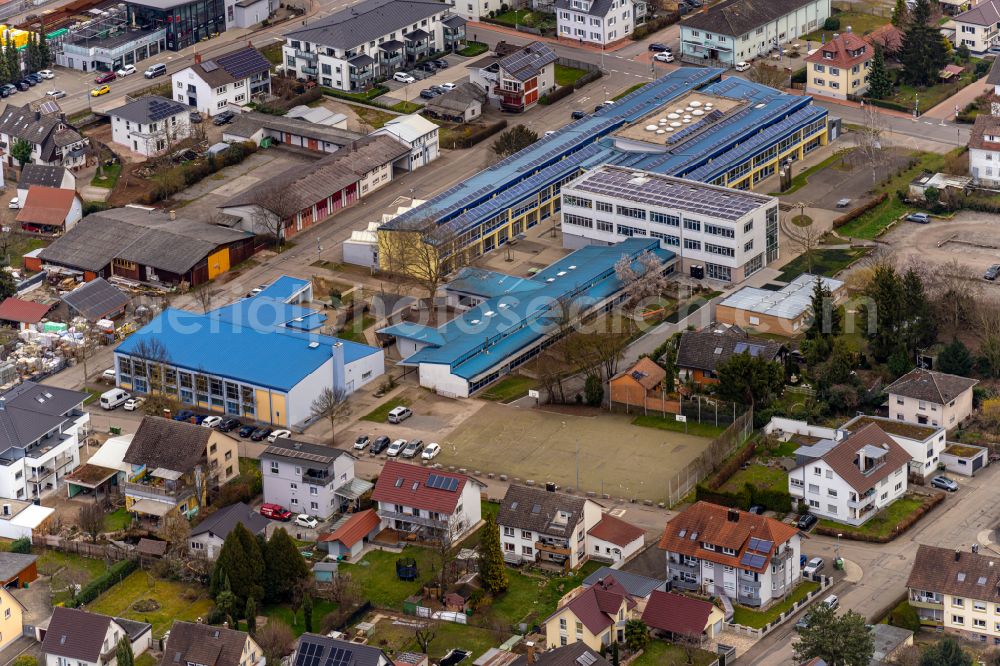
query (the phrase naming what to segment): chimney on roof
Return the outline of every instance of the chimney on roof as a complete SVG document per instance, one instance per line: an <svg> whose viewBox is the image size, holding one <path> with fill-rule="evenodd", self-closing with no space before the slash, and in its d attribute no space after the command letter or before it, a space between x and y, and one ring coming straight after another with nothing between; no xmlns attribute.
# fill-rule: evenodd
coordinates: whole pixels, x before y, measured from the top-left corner
<svg viewBox="0 0 1000 666"><path fill-rule="evenodd" d="M194 63L197 64L201 64L202 60L202 54L198 53L194 53Z"/></svg>
<svg viewBox="0 0 1000 666"><path fill-rule="evenodd" d="M36 122L37 121L40 120L41 116L41 112L40 110L36 110L34 113Z"/></svg>
<svg viewBox="0 0 1000 666"><path fill-rule="evenodd" d="M203 623L203 618L199 616L199 617L196 618L196 623L200 624Z"/></svg>
<svg viewBox="0 0 1000 666"><path fill-rule="evenodd" d="M833 39L835 40L839 38L840 34L838 33L834 33L833 35Z"/></svg>
<svg viewBox="0 0 1000 666"><path fill-rule="evenodd" d="M960 549L956 549L954 553L954 561L960 561L961 553Z"/></svg>
<svg viewBox="0 0 1000 666"><path fill-rule="evenodd" d="M249 48L253 48L253 45L251 40L249 38L247 41L247 47Z"/></svg>
<svg viewBox="0 0 1000 666"><path fill-rule="evenodd" d="M167 408L164 408L163 411L162 417L165 419L171 419L172 417L172 413L171 409Z"/></svg>
<svg viewBox="0 0 1000 666"><path fill-rule="evenodd" d="M229 628L229 624L228 621L224 621L223 623L223 627L227 629Z"/></svg>
<svg viewBox="0 0 1000 666"><path fill-rule="evenodd" d="M527 664L534 664L536 660L535 646L534 642L529 641L526 643L527 651Z"/></svg>
<svg viewBox="0 0 1000 666"><path fill-rule="evenodd" d="M734 523L739 522L739 511L733 508L730 508L727 513L727 520Z"/></svg>

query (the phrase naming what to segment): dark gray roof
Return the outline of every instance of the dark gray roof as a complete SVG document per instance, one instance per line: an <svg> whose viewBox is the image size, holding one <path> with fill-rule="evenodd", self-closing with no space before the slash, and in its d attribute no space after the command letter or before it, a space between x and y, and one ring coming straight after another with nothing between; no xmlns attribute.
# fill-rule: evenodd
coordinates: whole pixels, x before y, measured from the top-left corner
<svg viewBox="0 0 1000 666"><path fill-rule="evenodd" d="M148 623L131 620L115 616L114 620L126 633L133 642L138 638L151 630L152 625Z"/></svg>
<svg viewBox="0 0 1000 666"><path fill-rule="evenodd" d="M811 3L813 0L725 0L703 11L690 15L681 23L681 28L690 27L739 38L744 34L779 18Z"/></svg>
<svg viewBox="0 0 1000 666"><path fill-rule="evenodd" d="M285 116L277 116L255 112L251 112L238 115L235 121L224 129L224 134L245 138L249 138L262 129L285 132L308 138L324 141L342 147L364 137L366 135L342 129L315 123L299 118L292 118Z"/></svg>
<svg viewBox="0 0 1000 666"><path fill-rule="evenodd" d="M270 444L264 451L261 456L306 460L317 463L328 464L332 462L343 455L350 455L347 451L333 447L285 438L278 438L275 442Z"/></svg>
<svg viewBox="0 0 1000 666"><path fill-rule="evenodd" d="M360 54L355 56L348 61L348 64L355 67L362 68L370 65L375 62L374 58L365 54Z"/></svg>
<svg viewBox="0 0 1000 666"><path fill-rule="evenodd" d="M224 541L228 535L237 524L241 523L253 534L262 534L270 521L242 501L238 503L222 508L208 516L191 531L192 536L209 533Z"/></svg>
<svg viewBox="0 0 1000 666"><path fill-rule="evenodd" d="M554 51L547 45L541 42L534 42L527 45L522 49L508 55L499 60L499 65L506 73L523 82L538 75L544 67L555 62L557 57Z"/></svg>
<svg viewBox="0 0 1000 666"><path fill-rule="evenodd" d="M418 41L424 39L428 37L430 33L422 29L418 29L405 34L404 36L407 40L414 41Z"/></svg>
<svg viewBox="0 0 1000 666"><path fill-rule="evenodd" d="M173 666L191 663L203 666L239 666L242 662L242 655L248 636L246 632L207 624L176 621L172 625L167 643L159 666Z"/></svg>
<svg viewBox="0 0 1000 666"><path fill-rule="evenodd" d="M484 103L487 95L477 85L470 82L464 82L457 85L455 89L451 90L428 101L425 106L432 109L436 108L446 112L457 112L462 113L474 102Z"/></svg>
<svg viewBox="0 0 1000 666"><path fill-rule="evenodd" d="M992 64L990 70L989 74L987 78L987 84L996 86L1000 84L1000 65L998 65L999 59L994 59Z"/></svg>
<svg viewBox="0 0 1000 666"><path fill-rule="evenodd" d="M325 664L330 654L336 650L346 651L341 666L378 666L382 663L394 663L383 651L375 647L337 639L321 635L309 633L303 633L300 638L290 661L291 666L312 666Z"/></svg>
<svg viewBox="0 0 1000 666"><path fill-rule="evenodd" d="M117 208L89 215L40 253L40 259L82 270L101 272L115 257L177 274L186 273L220 246L252 237L252 233L179 218L172 220L165 211L136 208Z"/></svg>
<svg viewBox="0 0 1000 666"><path fill-rule="evenodd" d="M187 472L192 470L206 453L209 437L217 431L196 424L158 417L144 416L123 458L124 462L136 465L144 465L149 469L162 468L178 472Z"/></svg>
<svg viewBox="0 0 1000 666"><path fill-rule="evenodd" d="M938 404L947 404L977 384L978 380L970 379L965 377L917 368L902 376L886 388L887 393L899 395L910 398Z"/></svg>
<svg viewBox="0 0 1000 666"><path fill-rule="evenodd" d="M52 615L41 647L44 654L64 657L68 659L94 663L98 661L102 653L103 642L113 618L108 616L81 610L58 606L53 608Z"/></svg>
<svg viewBox="0 0 1000 666"><path fill-rule="evenodd" d="M0 133L23 139L40 146L40 156L43 161L53 161L57 147L67 145L83 139L78 133L67 125L59 115L44 115L32 109L27 104L21 107L9 103L0 116ZM57 141L57 133L61 134Z"/></svg>
<svg viewBox="0 0 1000 666"><path fill-rule="evenodd" d="M120 311L130 303L130 297L103 278L99 277L82 284L72 291L64 294L61 298L67 305L89 321L93 322L112 314Z"/></svg>
<svg viewBox="0 0 1000 666"><path fill-rule="evenodd" d="M445 26L452 28L458 28L467 24L467 20L462 17L457 15L452 15L443 19L442 22Z"/></svg>
<svg viewBox="0 0 1000 666"><path fill-rule="evenodd" d="M38 559L37 555L6 552L0 551L0 582L8 581L16 577Z"/></svg>
<svg viewBox="0 0 1000 666"><path fill-rule="evenodd" d="M163 120L172 116L189 112L189 107L179 102L154 95L150 95L136 99L124 105L111 110L107 114L113 117L118 117L131 122L146 124Z"/></svg>
<svg viewBox="0 0 1000 666"><path fill-rule="evenodd" d="M680 368L690 368L713 372L718 364L726 360L736 353L749 353L769 361L775 360L784 348L780 342L752 337L739 327L719 325L707 327L700 331L685 331L679 342L675 364Z"/></svg>
<svg viewBox="0 0 1000 666"><path fill-rule="evenodd" d="M448 11L450 6L431 0L364 0L358 3L312 23L303 28L285 34L286 39L307 41L329 47L347 50L404 29L430 16Z"/></svg>
<svg viewBox="0 0 1000 666"><path fill-rule="evenodd" d="M956 15L953 19L956 23L960 23L984 26L992 26L1000 22L1000 1L996 0L986 0L966 11Z"/></svg>
<svg viewBox="0 0 1000 666"><path fill-rule="evenodd" d="M0 455L12 448L24 448L70 420L68 413L81 406L87 394L83 392L75 391L29 382L24 382L0 396Z"/></svg>
<svg viewBox="0 0 1000 666"><path fill-rule="evenodd" d="M61 186L66 169L61 166L50 166L35 164L26 164L23 168L18 183L18 189L27 189L31 186L41 186L57 188Z"/></svg>
<svg viewBox="0 0 1000 666"><path fill-rule="evenodd" d="M584 13L593 16L606 16L612 8L612 0L593 0L589 8ZM556 8L580 13L582 10L572 6L572 0L556 0L555 4Z"/></svg>
<svg viewBox="0 0 1000 666"><path fill-rule="evenodd" d="M638 598L647 598L652 591L665 585L666 581L620 570L611 569L610 567L604 566L585 578L581 585L585 588L590 587L609 576L613 577L631 595Z"/></svg>
<svg viewBox="0 0 1000 666"><path fill-rule="evenodd" d="M542 653L537 653L532 666L611 666L610 662L599 654L600 653L590 648L583 642L578 642ZM526 655L522 655L510 665L513 666L526 666L530 663Z"/></svg>
<svg viewBox="0 0 1000 666"><path fill-rule="evenodd" d="M582 520L586 498L548 491L540 488L518 485L510 485L502 501L497 518L498 525L533 531L545 534L564 536L572 533L575 526ZM552 522L559 517L560 512L567 516L565 521Z"/></svg>
<svg viewBox="0 0 1000 666"><path fill-rule="evenodd" d="M212 87L216 87L248 78L253 75L262 74L270 71L270 63L260 52L249 46L243 46L220 56L197 63L192 64L191 68L198 76Z"/></svg>

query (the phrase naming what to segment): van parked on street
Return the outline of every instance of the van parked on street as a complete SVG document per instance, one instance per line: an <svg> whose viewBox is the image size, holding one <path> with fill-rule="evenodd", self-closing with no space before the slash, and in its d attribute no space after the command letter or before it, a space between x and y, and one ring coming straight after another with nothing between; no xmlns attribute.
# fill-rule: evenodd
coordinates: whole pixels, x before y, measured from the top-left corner
<svg viewBox="0 0 1000 666"><path fill-rule="evenodd" d="M103 409L108 410L112 410L124 404L130 397L129 393L120 388L114 388L102 394L100 398L100 404Z"/></svg>

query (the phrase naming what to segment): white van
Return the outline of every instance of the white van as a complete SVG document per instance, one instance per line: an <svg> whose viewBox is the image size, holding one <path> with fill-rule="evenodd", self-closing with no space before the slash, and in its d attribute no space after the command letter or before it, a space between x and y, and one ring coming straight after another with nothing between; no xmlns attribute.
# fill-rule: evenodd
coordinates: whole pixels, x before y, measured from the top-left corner
<svg viewBox="0 0 1000 666"><path fill-rule="evenodd" d="M165 64L159 63L151 66L145 70L144 75L145 78L150 79L166 74L167 70Z"/></svg>
<svg viewBox="0 0 1000 666"><path fill-rule="evenodd" d="M830 607L832 609L838 608L839 604L839 599L837 595L831 594L824 599L821 603L826 606Z"/></svg>
<svg viewBox="0 0 1000 666"><path fill-rule="evenodd" d="M398 406L390 411L388 415L388 423L400 423L411 416L412 416L412 412L408 407Z"/></svg>
<svg viewBox="0 0 1000 666"><path fill-rule="evenodd" d="M120 388L114 388L102 394L100 398L100 404L103 409L108 410L112 410L124 404L130 397L129 393Z"/></svg>

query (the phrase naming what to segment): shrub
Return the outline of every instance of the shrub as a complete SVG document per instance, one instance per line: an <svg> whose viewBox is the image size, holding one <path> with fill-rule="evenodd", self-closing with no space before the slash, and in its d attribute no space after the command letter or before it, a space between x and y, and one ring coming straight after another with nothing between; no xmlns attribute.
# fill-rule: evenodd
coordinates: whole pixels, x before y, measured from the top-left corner
<svg viewBox="0 0 1000 666"><path fill-rule="evenodd" d="M545 105L551 104L560 100L570 95L574 92L574 86L561 86L555 90L542 96L539 100L539 103Z"/></svg>
<svg viewBox="0 0 1000 666"><path fill-rule="evenodd" d="M84 216L97 212L108 210L111 206L107 202L101 201L87 201L83 203L82 212Z"/></svg>
<svg viewBox="0 0 1000 666"><path fill-rule="evenodd" d="M647 20L644 24L637 26L630 36L633 41L640 41L651 34L675 23L680 20L680 13L676 11L660 14L654 18Z"/></svg>
<svg viewBox="0 0 1000 666"><path fill-rule="evenodd" d="M240 163L257 150L257 146L252 142L238 142L230 145L229 149L219 155L213 155L203 159L189 162L170 168L154 177L154 186L152 192L143 197L143 202L148 204L155 203L169 197L185 188L194 184L223 168Z"/></svg>
<svg viewBox="0 0 1000 666"><path fill-rule="evenodd" d="M878 196L866 203L853 209L847 213L836 218L833 222L833 228L837 229L858 218L884 202L888 198L888 194L883 192Z"/></svg>
<svg viewBox="0 0 1000 666"><path fill-rule="evenodd" d="M977 62L975 68L975 76L978 78L983 76L987 74L991 66L991 61L983 60Z"/></svg>
<svg viewBox="0 0 1000 666"><path fill-rule="evenodd" d="M458 137L451 141L445 141L441 143L441 148L462 149L469 148L497 133L501 131L507 127L507 121L504 119L485 126L464 137Z"/></svg>
<svg viewBox="0 0 1000 666"><path fill-rule="evenodd" d="M915 633L920 630L921 626L920 619L916 611L908 602L904 600L898 605L890 611L888 618L888 624L897 627L910 630Z"/></svg>
<svg viewBox="0 0 1000 666"><path fill-rule="evenodd" d="M574 90L578 90L590 83L597 80L603 76L603 73L599 70L591 70L575 81L573 85Z"/></svg>
<svg viewBox="0 0 1000 666"><path fill-rule="evenodd" d="M823 25L823 29L829 31L836 30L840 30L840 19L836 17L831 16L825 20Z"/></svg>
<svg viewBox="0 0 1000 666"><path fill-rule="evenodd" d="M791 78L791 83L795 83L804 84L807 82L807 72L806 68L802 68L792 73Z"/></svg>
<svg viewBox="0 0 1000 666"><path fill-rule="evenodd" d="M23 537L12 542L10 546L10 552L22 554L31 554L31 540L27 537Z"/></svg>
<svg viewBox="0 0 1000 666"><path fill-rule="evenodd" d="M70 603L71 607L79 607L91 602L101 594L117 584L126 577L138 569L138 559L130 559L118 562L111 566L107 571L91 581L75 595Z"/></svg>
<svg viewBox="0 0 1000 666"><path fill-rule="evenodd" d="M871 97L865 97L864 99L866 103L874 105L883 108L900 111L908 113L912 111L911 107L908 105L888 100L869 98Z"/></svg>
<svg viewBox="0 0 1000 666"><path fill-rule="evenodd" d="M749 441L742 449L723 464L714 476L710 477L706 484L707 488L714 490L718 489L723 485L756 453L757 441Z"/></svg>

